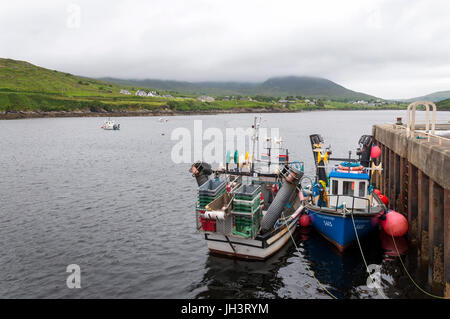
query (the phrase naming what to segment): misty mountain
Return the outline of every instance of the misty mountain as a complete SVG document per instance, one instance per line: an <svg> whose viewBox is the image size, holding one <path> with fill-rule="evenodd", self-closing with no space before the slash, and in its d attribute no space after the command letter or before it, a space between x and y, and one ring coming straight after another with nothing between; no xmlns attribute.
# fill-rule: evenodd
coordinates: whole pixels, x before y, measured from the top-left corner
<svg viewBox="0 0 450 319"><path fill-rule="evenodd" d="M102 78L101 80L112 82L123 85L145 87L154 89L165 90L188 94L204 94L220 96L229 95L249 95L253 96L257 95L272 96L301 96L319 98L326 98L343 100L360 99L375 99L375 97L362 93L350 90L332 81L323 78L300 76L287 76L285 77L274 77L260 83L240 82L212 82L214 81L200 82L170 81L153 79L137 80L128 80L113 78Z"/></svg>

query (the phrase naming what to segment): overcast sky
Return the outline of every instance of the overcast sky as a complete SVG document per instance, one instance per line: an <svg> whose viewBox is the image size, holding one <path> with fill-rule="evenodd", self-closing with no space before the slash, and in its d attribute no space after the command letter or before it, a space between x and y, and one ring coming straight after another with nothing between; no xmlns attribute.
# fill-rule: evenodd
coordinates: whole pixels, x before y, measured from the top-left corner
<svg viewBox="0 0 450 319"><path fill-rule="evenodd" d="M2 3L0 7L0 57L24 60L48 68L91 77L151 78L196 81L210 80L227 81L262 81L272 76L293 75L308 75L328 78L348 88L384 98L413 97L441 90L450 90L450 0L389 0L385 1L343 0L276 1L252 0L167 0L125 1L81 0L77 1L49 0L29 1L15 0Z"/></svg>

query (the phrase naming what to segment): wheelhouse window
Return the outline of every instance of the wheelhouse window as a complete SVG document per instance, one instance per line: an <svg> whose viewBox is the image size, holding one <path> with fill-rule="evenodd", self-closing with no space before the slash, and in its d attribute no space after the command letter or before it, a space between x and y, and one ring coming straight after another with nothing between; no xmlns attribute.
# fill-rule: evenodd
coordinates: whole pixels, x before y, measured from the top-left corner
<svg viewBox="0 0 450 319"><path fill-rule="evenodd" d="M332 180L332 194L336 194L334 195L338 194L338 181L336 180Z"/></svg>
<svg viewBox="0 0 450 319"><path fill-rule="evenodd" d="M359 197L365 197L365 193L366 183L364 182L360 182L359 185Z"/></svg>
<svg viewBox="0 0 450 319"><path fill-rule="evenodd" d="M353 184L354 186L353 182L344 181L343 184L343 195L347 195L352 196L354 195Z"/></svg>

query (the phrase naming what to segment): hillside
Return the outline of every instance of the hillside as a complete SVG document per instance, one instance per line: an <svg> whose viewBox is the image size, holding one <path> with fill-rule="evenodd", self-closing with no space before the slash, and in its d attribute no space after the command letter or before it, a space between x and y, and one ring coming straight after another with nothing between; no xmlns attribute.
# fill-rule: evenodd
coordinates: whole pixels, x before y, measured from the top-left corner
<svg viewBox="0 0 450 319"><path fill-rule="evenodd" d="M101 95L113 93L119 93L120 87L116 84L72 75L72 74L55 71L36 66L27 62L8 59L0 59L0 91L32 92L35 93L60 94L71 95Z"/></svg>
<svg viewBox="0 0 450 319"><path fill-rule="evenodd" d="M12 112L17 111L40 111L47 112L69 110L67 111L122 109L136 109L140 108L155 109L167 104L167 99L160 98L148 99L132 96L127 96L119 93L122 88L128 89L132 92L140 88L130 88L121 86L117 84L73 75L36 66L27 62L8 59L0 59L0 111Z"/></svg>
<svg viewBox="0 0 450 319"><path fill-rule="evenodd" d="M450 99L450 90L446 91L442 91L436 92L426 95L418 97L407 99L400 99L397 101L409 102L409 103L418 101L422 101L426 100L434 102L438 102L443 100Z"/></svg>
<svg viewBox="0 0 450 319"><path fill-rule="evenodd" d="M303 96L315 98L327 98L339 100L354 99L371 99L375 97L349 90L329 80L311 77L283 77L273 78L261 83L231 82L200 82L196 83L176 81L148 80L124 80L109 78L99 80L77 76L71 74L43 68L26 62L7 59L0 59L0 91L54 94L68 96L97 96L101 97L113 95L119 96L120 89L126 87L133 91L139 88L155 89L194 95L206 94L215 96L234 95L257 95L281 97L290 95L295 96Z"/></svg>
<svg viewBox="0 0 450 319"><path fill-rule="evenodd" d="M283 95L298 95L310 97L342 99L363 99L367 100L372 99L376 99L376 97L350 90L336 83L326 79L313 77L300 77L290 76L288 77L278 77L269 79L261 84L259 89L265 92L279 92Z"/></svg>
<svg viewBox="0 0 450 319"><path fill-rule="evenodd" d="M151 79L141 80L127 80L112 78L101 78L111 82L127 85L169 90L187 94L204 94L220 96L231 95L248 95L253 96L257 95L283 97L284 96L304 96L314 98L327 98L337 100L341 100L364 99L368 100L377 98L372 96L347 89L327 79L311 77L306 77L289 76L283 77L271 78L261 83L237 82L195 82L167 81Z"/></svg>
<svg viewBox="0 0 450 319"><path fill-rule="evenodd" d="M436 105L439 110L445 110L450 111L450 98L445 100L439 101Z"/></svg>
<svg viewBox="0 0 450 319"><path fill-rule="evenodd" d="M78 76L41 67L26 62L0 58L0 119L8 119L30 117L63 116L104 116L105 114L123 116L221 112L289 112L305 110L374 109L404 109L405 105L401 103L376 105L356 105L340 101L319 100L315 102L308 101L303 98L290 98L290 102L278 102L278 96L293 95L311 97L320 97L326 92L343 100L351 98L365 98L369 96L348 90L328 80L315 78L296 77L274 78L262 83L214 82L193 83L185 82L151 80L154 82L117 80L115 83ZM252 95L254 100L236 98L226 99L217 98L214 102L203 102L195 99L197 95L206 91L216 97L226 92L231 92L227 95ZM134 96L137 90L149 90L149 88L158 90L159 96ZM120 93L121 88L127 90L132 94L126 95ZM192 93L180 95L173 90ZM162 97L168 93L169 97Z"/></svg>

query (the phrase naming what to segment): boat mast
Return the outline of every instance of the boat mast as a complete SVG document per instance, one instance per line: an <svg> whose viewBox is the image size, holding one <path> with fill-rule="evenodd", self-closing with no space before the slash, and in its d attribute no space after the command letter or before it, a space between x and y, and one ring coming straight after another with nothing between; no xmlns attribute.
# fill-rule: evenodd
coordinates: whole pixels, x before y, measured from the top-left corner
<svg viewBox="0 0 450 319"><path fill-rule="evenodd" d="M257 120L258 118L256 115L254 118L254 122L253 129L254 127L253 140L252 154L251 173L255 172L254 171L255 153L256 143L258 143L259 139L259 130L261 121L261 117L259 117L259 124Z"/></svg>

